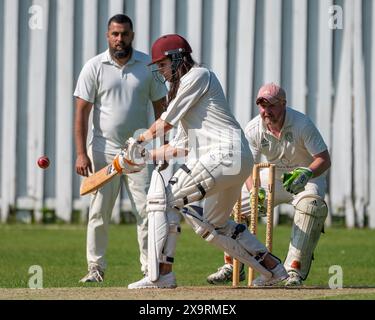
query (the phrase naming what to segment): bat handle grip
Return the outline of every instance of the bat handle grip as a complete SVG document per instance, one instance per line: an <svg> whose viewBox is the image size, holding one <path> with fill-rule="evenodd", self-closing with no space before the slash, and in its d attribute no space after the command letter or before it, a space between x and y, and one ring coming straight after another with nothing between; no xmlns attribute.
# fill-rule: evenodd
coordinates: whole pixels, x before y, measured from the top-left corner
<svg viewBox="0 0 375 320"><path fill-rule="evenodd" d="M122 167L120 165L119 161L119 157L118 155L114 158L113 162L113 166L118 173L121 174L122 172Z"/></svg>

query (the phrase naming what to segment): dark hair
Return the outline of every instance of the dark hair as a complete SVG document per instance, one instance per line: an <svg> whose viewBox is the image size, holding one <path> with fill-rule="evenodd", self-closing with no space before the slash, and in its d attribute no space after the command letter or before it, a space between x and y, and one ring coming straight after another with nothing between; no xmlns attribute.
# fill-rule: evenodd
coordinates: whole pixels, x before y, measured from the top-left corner
<svg viewBox="0 0 375 320"><path fill-rule="evenodd" d="M126 15L122 14L117 14L110 18L108 22L108 30L112 22L113 23L124 24L128 23L130 26L131 30L133 30L133 23L131 19Z"/></svg>
<svg viewBox="0 0 375 320"><path fill-rule="evenodd" d="M181 64L180 62L173 76L173 81L170 82L170 89L168 93L168 104L176 97L178 89L180 84L180 80L184 75L190 71L190 70L196 63L193 59L190 53L184 53L182 59Z"/></svg>

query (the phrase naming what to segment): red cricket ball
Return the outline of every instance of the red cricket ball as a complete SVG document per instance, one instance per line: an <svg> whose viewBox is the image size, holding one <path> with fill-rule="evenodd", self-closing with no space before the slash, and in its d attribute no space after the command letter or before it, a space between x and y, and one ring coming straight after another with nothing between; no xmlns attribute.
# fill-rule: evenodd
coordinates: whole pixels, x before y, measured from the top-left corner
<svg viewBox="0 0 375 320"><path fill-rule="evenodd" d="M48 167L50 163L50 161L48 157L47 156L43 156L38 159L37 163L40 168L44 169L48 168Z"/></svg>

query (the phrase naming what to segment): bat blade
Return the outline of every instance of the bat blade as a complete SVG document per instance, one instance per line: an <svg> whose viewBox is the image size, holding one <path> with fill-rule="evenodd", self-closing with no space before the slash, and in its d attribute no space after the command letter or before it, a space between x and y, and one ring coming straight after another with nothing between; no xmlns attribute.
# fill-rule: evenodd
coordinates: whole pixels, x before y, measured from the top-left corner
<svg viewBox="0 0 375 320"><path fill-rule="evenodd" d="M113 164L110 164L98 171L88 177L84 178L81 184L80 191L80 195L82 196L97 190L110 181L114 177L120 173L114 168Z"/></svg>

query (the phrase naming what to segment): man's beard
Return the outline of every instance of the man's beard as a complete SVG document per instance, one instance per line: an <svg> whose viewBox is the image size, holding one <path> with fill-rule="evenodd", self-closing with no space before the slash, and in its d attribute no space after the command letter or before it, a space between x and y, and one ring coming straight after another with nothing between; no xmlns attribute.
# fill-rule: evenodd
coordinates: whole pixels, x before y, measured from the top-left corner
<svg viewBox="0 0 375 320"><path fill-rule="evenodd" d="M114 47L112 50L112 55L117 59L123 59L127 57L131 54L132 50L132 46L131 44L125 47L121 50L116 50Z"/></svg>
<svg viewBox="0 0 375 320"><path fill-rule="evenodd" d="M267 124L273 124L277 122L272 116L272 118L268 116L267 116L265 117L264 118L264 122Z"/></svg>

